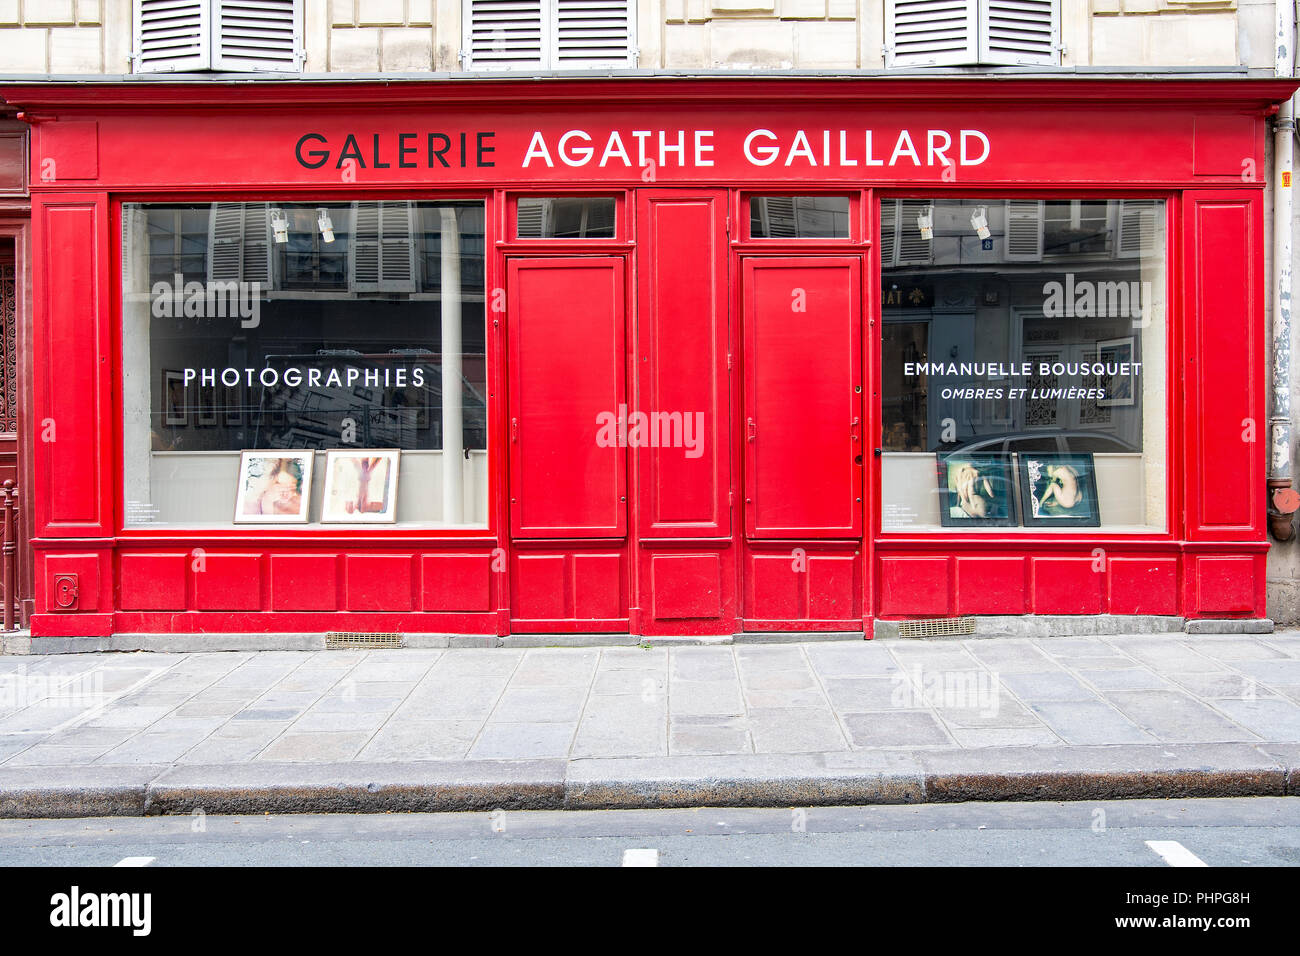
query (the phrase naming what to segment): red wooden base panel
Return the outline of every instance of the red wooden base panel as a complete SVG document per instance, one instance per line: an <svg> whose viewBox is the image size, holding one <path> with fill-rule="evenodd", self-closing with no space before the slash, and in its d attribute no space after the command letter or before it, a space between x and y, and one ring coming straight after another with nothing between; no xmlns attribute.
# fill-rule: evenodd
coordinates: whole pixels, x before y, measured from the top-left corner
<svg viewBox="0 0 1300 956"><path fill-rule="evenodd" d="M1026 560L1018 557L1000 557L956 558L955 585L956 597L955 608L957 615L1018 615L1026 612Z"/></svg>
<svg viewBox="0 0 1300 956"><path fill-rule="evenodd" d="M338 592L338 558L332 554L296 554L292 555L272 555L270 559L271 609L275 611L335 611L339 609Z"/></svg>
<svg viewBox="0 0 1300 956"><path fill-rule="evenodd" d="M947 556L939 557L884 557L880 559L880 612L882 616L942 617L950 615L952 605L951 596L952 586L951 563Z"/></svg>
<svg viewBox="0 0 1300 956"><path fill-rule="evenodd" d="M410 613L493 614L493 554L481 550L458 553L380 553L342 554L337 551L297 551L278 553L195 549L188 551L126 551L117 557L117 610L124 611L249 611L253 613L380 613L389 615ZM48 612L106 610L114 606L111 598L99 593L99 558L89 554L52 554L45 557L47 593L52 602L58 587L68 602L69 574L79 588L73 607L47 606ZM308 631L334 626L328 620L317 617Z"/></svg>
<svg viewBox="0 0 1300 956"><path fill-rule="evenodd" d="M1103 586L1106 578L1104 558L1030 558L1032 612L1036 614L1067 615L1100 614L1103 609Z"/></svg>
<svg viewBox="0 0 1300 956"><path fill-rule="evenodd" d="M107 572L109 553L105 552L50 554L42 552L36 553L37 607L49 612L69 614L112 610L111 577Z"/></svg>
<svg viewBox="0 0 1300 956"><path fill-rule="evenodd" d="M1082 615L1086 614L1173 615L1180 614L1179 557L1174 554L1107 556L1091 551L1032 558L1023 555L941 556L882 555L879 560L880 586L879 615L884 618L916 618L964 615ZM1240 563L1209 564L1206 590L1212 604L1202 604L1200 596L1188 598L1188 607L1201 607L1200 613L1259 613L1263 599L1246 607L1246 597L1257 585L1252 573L1257 556L1210 559Z"/></svg>
<svg viewBox="0 0 1300 956"><path fill-rule="evenodd" d="M643 545L640 562L640 606L644 609L640 619L640 632L648 635L731 634L736 628L737 600L735 550L730 541L713 545Z"/></svg>
<svg viewBox="0 0 1300 956"><path fill-rule="evenodd" d="M185 610L188 606L186 590L187 580L187 567L191 559L190 554L134 553L119 555L118 607L123 610L142 611Z"/></svg>
<svg viewBox="0 0 1300 956"><path fill-rule="evenodd" d="M36 614L32 622L32 636L99 636L145 633L195 634L279 633L288 634L317 634L328 631L389 632L408 634L471 634L494 635L497 631L496 616L491 614L438 614L413 612L408 614L339 612L324 616L317 612L187 612L119 612L112 614Z"/></svg>
<svg viewBox="0 0 1300 956"><path fill-rule="evenodd" d="M1188 616L1221 617L1240 617L1262 614L1264 606L1265 559L1262 555L1190 555L1186 583Z"/></svg>
<svg viewBox="0 0 1300 956"><path fill-rule="evenodd" d="M1107 569L1108 611L1113 614L1174 615L1178 614L1178 559L1174 557L1151 557L1114 557L1109 559Z"/></svg>
<svg viewBox="0 0 1300 956"><path fill-rule="evenodd" d="M425 554L420 559L421 605L425 611L488 612L491 608L493 555L486 554ZM504 556L500 560L504 564Z"/></svg>
<svg viewBox="0 0 1300 956"><path fill-rule="evenodd" d="M515 554L512 563L512 629L538 632L627 630L629 622L625 598L627 581L625 549L615 550L593 548L589 550L538 550Z"/></svg>
<svg viewBox="0 0 1300 956"><path fill-rule="evenodd" d="M262 571L263 555L255 553L247 554L208 554L197 556L191 562L193 568L194 608L201 611L259 611L263 605Z"/></svg>
<svg viewBox="0 0 1300 956"><path fill-rule="evenodd" d="M747 568L744 577L744 630L810 630L817 629L862 630L862 588L860 547L850 543L835 545L822 542L789 542L747 546L746 556Z"/></svg>

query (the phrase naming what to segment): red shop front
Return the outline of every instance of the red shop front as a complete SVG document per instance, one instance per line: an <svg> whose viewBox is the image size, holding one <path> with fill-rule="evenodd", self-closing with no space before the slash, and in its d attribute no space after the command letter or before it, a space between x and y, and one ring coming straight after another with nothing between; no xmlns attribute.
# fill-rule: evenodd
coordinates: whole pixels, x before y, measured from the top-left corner
<svg viewBox="0 0 1300 956"><path fill-rule="evenodd" d="M32 127L33 399L25 424L34 468L35 635L376 632L485 635L576 632L657 636L812 630L871 633L873 621L982 615L1264 616L1266 447L1263 221L1266 119L1293 87L1273 80L1000 79L651 79L514 81L51 83L1 91Z"/></svg>

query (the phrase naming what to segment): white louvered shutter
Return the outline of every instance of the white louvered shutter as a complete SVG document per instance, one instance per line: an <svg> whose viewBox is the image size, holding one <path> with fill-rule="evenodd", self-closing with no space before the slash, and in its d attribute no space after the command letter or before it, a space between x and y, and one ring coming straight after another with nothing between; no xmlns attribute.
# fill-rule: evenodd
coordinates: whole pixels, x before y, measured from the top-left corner
<svg viewBox="0 0 1300 956"><path fill-rule="evenodd" d="M213 21L212 68L218 71L241 72L300 72L303 55L303 0L214 0Z"/></svg>
<svg viewBox="0 0 1300 956"><path fill-rule="evenodd" d="M211 9L210 0L136 0L133 5L134 73L168 72L187 72L208 69L210 61Z"/></svg>
<svg viewBox="0 0 1300 956"><path fill-rule="evenodd" d="M783 196L763 197L760 217L766 228L766 238L792 238L798 236L796 202L795 197Z"/></svg>
<svg viewBox="0 0 1300 956"><path fill-rule="evenodd" d="M613 235L615 227L615 203L594 202L589 204L584 215L584 237L591 236Z"/></svg>
<svg viewBox="0 0 1300 956"><path fill-rule="evenodd" d="M134 0L134 71L138 73L214 71L231 72L300 72L303 60L303 0Z"/></svg>
<svg viewBox="0 0 1300 956"><path fill-rule="evenodd" d="M544 200L521 199L517 203L516 218L516 237L521 238L543 238L546 234L544 230L547 224L546 213L550 205Z"/></svg>
<svg viewBox="0 0 1300 956"><path fill-rule="evenodd" d="M933 240L922 239L918 222L918 216L931 205L931 201L924 199L905 199L901 201L899 213L898 248L897 263L902 265L930 264L933 260Z"/></svg>
<svg viewBox="0 0 1300 956"><path fill-rule="evenodd" d="M979 0L981 27L979 41L979 62L989 64L1020 65L1058 65L1060 61L1060 0Z"/></svg>
<svg viewBox="0 0 1300 956"><path fill-rule="evenodd" d="M978 37L977 24L979 0L886 0L885 67L956 65L976 63L978 56Z"/></svg>
<svg viewBox="0 0 1300 956"><path fill-rule="evenodd" d="M1115 247L1116 258L1137 258L1153 252L1155 245L1157 205L1156 200L1121 200L1119 204L1118 217L1118 235Z"/></svg>
<svg viewBox="0 0 1300 956"><path fill-rule="evenodd" d="M1005 259L1009 261L1041 261L1043 256L1043 203L1039 200L1007 200L1005 210L1006 220Z"/></svg>
<svg viewBox="0 0 1300 956"><path fill-rule="evenodd" d="M263 289L270 289L272 285L272 247L269 203L245 203L243 207L242 280L246 282L259 282Z"/></svg>
<svg viewBox="0 0 1300 956"><path fill-rule="evenodd" d="M415 245L416 225L413 203L405 201L360 201L352 204L353 223L349 254L350 289L354 291L405 292L417 292L416 251Z"/></svg>
<svg viewBox="0 0 1300 956"><path fill-rule="evenodd" d="M546 3L542 0L466 0L463 12L464 28L463 50L467 57L466 68L476 71L523 69L544 70L549 59L549 33L546 20Z"/></svg>
<svg viewBox="0 0 1300 956"><path fill-rule="evenodd" d="M636 65L632 39L634 34L634 10L632 0L554 0L554 12L550 20L554 30L553 55L553 68L558 69L597 67L622 68Z"/></svg>
<svg viewBox="0 0 1300 956"><path fill-rule="evenodd" d="M882 199L880 206L880 251L882 268L888 268L897 264L896 254L897 250L897 243L896 239L898 215L898 199Z"/></svg>
<svg viewBox="0 0 1300 956"><path fill-rule="evenodd" d="M208 278L212 281L239 281L260 283L263 290L271 288L271 250L269 218L269 203L214 203L210 213L208 239Z"/></svg>

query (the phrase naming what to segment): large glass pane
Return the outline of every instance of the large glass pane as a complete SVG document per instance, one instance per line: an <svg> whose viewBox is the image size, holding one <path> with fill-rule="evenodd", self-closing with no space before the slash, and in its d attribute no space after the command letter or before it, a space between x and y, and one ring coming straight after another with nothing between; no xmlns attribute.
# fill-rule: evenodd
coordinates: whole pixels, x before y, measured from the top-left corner
<svg viewBox="0 0 1300 956"><path fill-rule="evenodd" d="M524 197L517 201L517 237L521 239L546 238L573 238L578 239L613 238L615 234L616 203L613 197Z"/></svg>
<svg viewBox="0 0 1300 956"><path fill-rule="evenodd" d="M757 196L750 199L750 238L849 238L850 201L847 197L798 196Z"/></svg>
<svg viewBox="0 0 1300 956"><path fill-rule="evenodd" d="M882 528L889 533L969 529L1161 532L1166 529L1166 237L1163 200L1030 200L884 199L881 206L882 302Z"/></svg>
<svg viewBox="0 0 1300 956"><path fill-rule="evenodd" d="M230 525L240 490L240 521L286 520L251 502L277 479L294 483L285 500L303 500L304 521L379 521L430 527L484 527L487 522L487 437L484 287L484 205L480 202L419 202L394 200L321 203L124 204L123 211L123 381L126 524L133 527ZM242 456L246 450L284 450L285 455Z"/></svg>

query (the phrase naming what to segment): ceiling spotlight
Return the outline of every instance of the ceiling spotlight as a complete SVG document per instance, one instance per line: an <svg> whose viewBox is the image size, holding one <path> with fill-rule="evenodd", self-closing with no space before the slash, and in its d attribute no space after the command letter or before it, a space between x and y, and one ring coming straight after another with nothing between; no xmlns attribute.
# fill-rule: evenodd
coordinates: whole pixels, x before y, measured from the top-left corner
<svg viewBox="0 0 1300 956"><path fill-rule="evenodd" d="M972 214L970 221L978 236L981 240L990 238L991 233L988 227L987 207L981 205Z"/></svg>
<svg viewBox="0 0 1300 956"><path fill-rule="evenodd" d="M932 240L933 236L933 221L934 209L933 205L929 205L918 214L917 220L917 224L922 240Z"/></svg>
<svg viewBox="0 0 1300 956"><path fill-rule="evenodd" d="M280 244L286 243L288 239L289 220L279 207L271 209L271 224L275 243Z"/></svg>
<svg viewBox="0 0 1300 956"><path fill-rule="evenodd" d="M324 242L331 243L335 240L334 231L334 227L328 212L323 206L318 209L318 215L317 224Z"/></svg>

